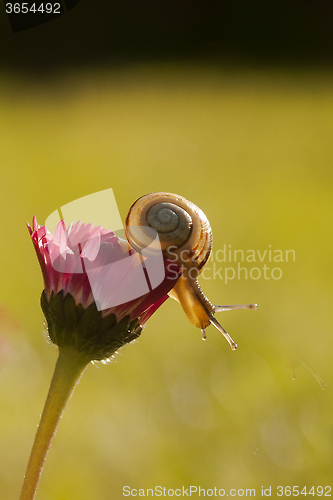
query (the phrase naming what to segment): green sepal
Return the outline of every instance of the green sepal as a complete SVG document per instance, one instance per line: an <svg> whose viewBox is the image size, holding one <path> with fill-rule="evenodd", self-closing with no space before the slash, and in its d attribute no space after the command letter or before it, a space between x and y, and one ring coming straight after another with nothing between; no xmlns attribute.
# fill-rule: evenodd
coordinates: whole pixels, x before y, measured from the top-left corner
<svg viewBox="0 0 333 500"><path fill-rule="evenodd" d="M50 305L49 303L46 297L45 289L42 293L41 298L41 307L45 317L48 322L49 316Z"/></svg>
<svg viewBox="0 0 333 500"><path fill-rule="evenodd" d="M80 311L76 304L74 299L70 294L66 294L66 295L63 300L64 309L66 322L67 326L70 327L75 328L77 324L79 317L83 314L84 310L82 306L82 311Z"/></svg>
<svg viewBox="0 0 333 500"><path fill-rule="evenodd" d="M142 329L138 324L137 319L130 321L130 316L125 316L118 324L115 314L110 314L103 317L102 312L98 310L95 303L90 304L86 310L81 304L76 304L74 298L68 293L64 298L63 289L55 295L52 291L49 302L45 290L44 290L41 297L41 305L47 324L49 337L52 342L60 347L65 346L69 346L73 347L77 350L85 353L90 360L101 360L109 358L120 348L127 343L129 343L140 335Z"/></svg>

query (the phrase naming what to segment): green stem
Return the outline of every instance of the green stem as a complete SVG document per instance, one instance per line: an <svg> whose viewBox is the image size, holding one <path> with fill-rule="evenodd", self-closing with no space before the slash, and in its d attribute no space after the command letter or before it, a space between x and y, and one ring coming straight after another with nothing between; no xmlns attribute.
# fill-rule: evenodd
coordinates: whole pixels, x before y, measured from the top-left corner
<svg viewBox="0 0 333 500"><path fill-rule="evenodd" d="M20 500L34 500L38 484L51 443L59 422L66 406L79 380L89 361L83 353L68 347L59 348L59 355L50 387L32 449L20 497Z"/></svg>

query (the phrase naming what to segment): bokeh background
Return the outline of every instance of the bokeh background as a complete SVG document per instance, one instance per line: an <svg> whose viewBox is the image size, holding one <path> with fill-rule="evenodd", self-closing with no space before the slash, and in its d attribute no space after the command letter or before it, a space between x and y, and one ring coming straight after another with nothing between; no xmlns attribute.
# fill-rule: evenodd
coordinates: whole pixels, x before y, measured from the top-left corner
<svg viewBox="0 0 333 500"><path fill-rule="evenodd" d="M170 299L149 321L139 340L120 351L112 364L89 366L70 402L49 453L37 497L46 500L122 499L122 488L189 487L236 489L256 488L257 496L271 485L273 499L278 486L332 486L332 189L333 139L332 6L327 2L199 2L95 2L81 1L71 12L53 22L13 35L2 5L0 13L1 203L2 224L0 254L0 489L3 500L18 498L32 442L56 360L56 348L45 343L43 318L38 301L44 284L25 224L35 213L41 224L54 209L86 195L112 187L124 221L129 206L140 195L157 190L180 193L201 207L212 223L215 252L222 248L295 251L295 262L245 263L246 268L280 267L282 279L235 279L227 283L212 272L199 282L212 303L258 303L258 310L220 313L219 320L239 345L233 353L221 335L210 326L204 343L198 330L188 322L179 305ZM217 267L236 267L235 263L221 263Z"/></svg>

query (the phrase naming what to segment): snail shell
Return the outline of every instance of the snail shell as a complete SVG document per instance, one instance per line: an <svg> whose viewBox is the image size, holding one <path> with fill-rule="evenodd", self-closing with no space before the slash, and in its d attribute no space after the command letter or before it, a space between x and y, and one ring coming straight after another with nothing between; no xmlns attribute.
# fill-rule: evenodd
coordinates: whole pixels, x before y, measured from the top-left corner
<svg viewBox="0 0 333 500"><path fill-rule="evenodd" d="M146 228L150 227L157 231L162 251L166 257L174 261L176 254L179 263L188 268L197 269L199 273L207 261L211 252L212 244L212 234L209 222L202 210L182 196L163 192L157 192L140 197L130 208L126 221L126 235L129 242L135 249L141 249L152 243L151 233Z"/></svg>
<svg viewBox="0 0 333 500"><path fill-rule="evenodd" d="M174 194L162 192L158 192L143 196L132 205L127 216L125 229L127 238L131 246L138 250L152 244L152 235L149 228L153 228L158 234L162 252L168 258L177 262L181 266L180 277L175 287L169 292L169 296L180 302L190 322L202 329L206 328L211 322L209 315L213 313L213 306L204 295L197 281L197 277L206 263L210 255L212 246L212 233L209 222L202 210L184 197Z"/></svg>

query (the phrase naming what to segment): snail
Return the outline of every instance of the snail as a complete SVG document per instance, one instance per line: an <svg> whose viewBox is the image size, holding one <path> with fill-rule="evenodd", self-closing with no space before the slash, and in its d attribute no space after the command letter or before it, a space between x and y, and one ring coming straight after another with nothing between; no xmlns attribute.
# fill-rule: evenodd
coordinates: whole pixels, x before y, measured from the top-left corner
<svg viewBox="0 0 333 500"><path fill-rule="evenodd" d="M212 231L208 220L202 210L182 196L164 192L157 192L141 196L131 207L126 219L125 231L128 242L136 251L151 245L153 240L152 229L158 232L159 240L159 247L166 258L179 264L180 268L178 281L168 295L180 303L189 321L201 330L203 339L206 339L205 329L212 324L223 334L233 350L237 350L237 345L216 319L214 314L223 311L237 309L256 309L256 304L242 305L212 305L202 291L197 279L208 260L212 249Z"/></svg>

